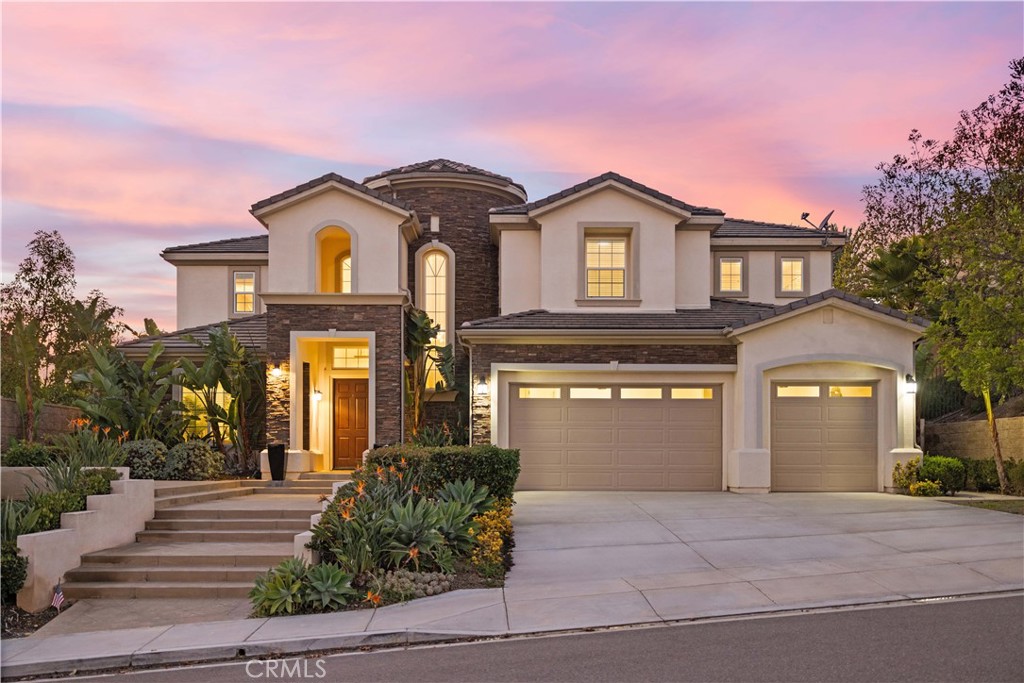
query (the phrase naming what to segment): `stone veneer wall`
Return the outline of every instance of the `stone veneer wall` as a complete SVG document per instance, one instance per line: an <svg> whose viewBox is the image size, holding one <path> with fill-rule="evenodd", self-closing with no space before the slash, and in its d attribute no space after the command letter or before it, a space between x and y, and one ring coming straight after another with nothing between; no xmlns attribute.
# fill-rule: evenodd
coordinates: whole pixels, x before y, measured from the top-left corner
<svg viewBox="0 0 1024 683"><path fill-rule="evenodd" d="M416 302L415 255L422 246L435 240L448 246L455 254L455 292L454 329L449 331L449 341L455 344L456 374L457 382L470 388L468 353L456 340L455 334L463 322L496 316L499 311L498 284L498 248L491 242L488 209L515 203L506 197L484 191L449 187L427 187L403 188L399 186L397 196L411 203L419 216L425 232L409 248L409 287ZM425 415L428 424L439 424L443 421L457 419L459 410L465 410L465 402L426 404ZM439 233L430 233L430 218L431 214L439 216ZM462 414L461 419L468 423L468 415Z"/></svg>
<svg viewBox="0 0 1024 683"><path fill-rule="evenodd" d="M944 423L926 423L924 434L926 452L933 455L954 456L976 459L992 459L994 455L989 426L987 420L978 420ZM1024 416L1004 418L997 418L996 422L1003 458L1024 459Z"/></svg>
<svg viewBox="0 0 1024 683"><path fill-rule="evenodd" d="M290 443L290 399L287 379L290 369L290 334L292 330L322 331L333 328L340 331L375 331L376 345L374 364L376 401L375 418L377 443L400 443L403 437L401 421L403 398L402 366L403 360L403 311L401 305L318 305L272 304L267 306L267 342L268 364L280 365L284 373L280 379L267 375L267 431L268 443Z"/></svg>
<svg viewBox="0 0 1024 683"><path fill-rule="evenodd" d="M49 437L74 431L71 425L72 420L82 417L81 410L73 407L47 403L36 417L37 423L36 428L38 439L45 440ZM13 439L23 439L21 419L15 400L8 398L0 398L0 448L5 447Z"/></svg>
<svg viewBox="0 0 1024 683"><path fill-rule="evenodd" d="M472 344L472 371L478 373L489 372L492 363L608 363L612 361L634 364L735 364L737 360L736 346L729 344L688 345L670 344L657 345L579 344L559 345L553 344ZM472 423L471 442L477 444L491 442L491 427L490 396L472 395Z"/></svg>

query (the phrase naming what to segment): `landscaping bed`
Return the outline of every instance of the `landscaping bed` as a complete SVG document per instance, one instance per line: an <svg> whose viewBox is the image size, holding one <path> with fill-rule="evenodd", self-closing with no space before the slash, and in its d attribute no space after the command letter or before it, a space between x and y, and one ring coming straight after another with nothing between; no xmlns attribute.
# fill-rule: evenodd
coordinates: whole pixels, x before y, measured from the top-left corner
<svg viewBox="0 0 1024 683"><path fill-rule="evenodd" d="M13 605L3 605L2 610L2 631L0 637L5 638L19 638L31 635L58 616L58 611L52 607L37 613L29 613ZM66 609L75 602L68 600L61 609Z"/></svg>
<svg viewBox="0 0 1024 683"><path fill-rule="evenodd" d="M427 448L404 446L372 450L365 466L354 471L353 478L327 503L308 546L320 560L311 566L296 558L287 560L256 580L252 593L253 616L312 613L376 607L439 594L455 589L500 587L512 562L512 494L519 471L518 451L487 446Z"/></svg>
<svg viewBox="0 0 1024 683"><path fill-rule="evenodd" d="M954 504L971 507L1010 513L1020 515L1024 515L1024 499L1019 499L1015 500L987 500L983 501L973 500L952 500L946 501Z"/></svg>

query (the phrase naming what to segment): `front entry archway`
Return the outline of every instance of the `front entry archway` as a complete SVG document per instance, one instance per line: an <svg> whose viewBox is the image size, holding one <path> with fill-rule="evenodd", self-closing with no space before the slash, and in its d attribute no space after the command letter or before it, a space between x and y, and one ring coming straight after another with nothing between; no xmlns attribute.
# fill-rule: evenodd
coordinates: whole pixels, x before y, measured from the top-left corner
<svg viewBox="0 0 1024 683"><path fill-rule="evenodd" d="M333 382L333 469L357 468L362 462L362 454L369 446L368 401L368 379L345 379L335 378Z"/></svg>

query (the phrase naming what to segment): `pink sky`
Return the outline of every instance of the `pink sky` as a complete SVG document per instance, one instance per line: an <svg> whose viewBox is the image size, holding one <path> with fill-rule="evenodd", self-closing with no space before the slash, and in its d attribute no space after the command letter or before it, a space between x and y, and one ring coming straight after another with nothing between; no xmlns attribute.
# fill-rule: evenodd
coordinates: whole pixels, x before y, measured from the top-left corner
<svg viewBox="0 0 1024 683"><path fill-rule="evenodd" d="M514 177L536 199L611 169L693 204L716 206L734 217L796 223L804 210L819 218L833 208L838 225L855 226L861 218L860 188L877 177L874 165L903 151L911 127L937 138L948 136L960 110L975 106L1008 79L1008 62L1024 52L1024 4L982 3L324 4L4 4L3 9L2 279L9 280L36 229L59 229L78 257L79 289L101 288L135 327L148 315L170 330L174 325L174 269L157 255L166 246L259 233L264 229L247 213L251 203L332 170L357 180L384 169L437 157L451 158Z"/></svg>

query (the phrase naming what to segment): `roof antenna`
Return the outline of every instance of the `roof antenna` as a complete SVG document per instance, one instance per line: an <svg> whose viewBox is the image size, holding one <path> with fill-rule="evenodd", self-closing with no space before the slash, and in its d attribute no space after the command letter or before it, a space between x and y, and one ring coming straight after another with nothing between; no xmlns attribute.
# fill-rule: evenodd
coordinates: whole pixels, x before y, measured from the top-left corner
<svg viewBox="0 0 1024 683"><path fill-rule="evenodd" d="M819 224L815 226L815 224L808 220L810 213L804 211L801 215L801 220L806 222L818 231L826 231L829 224L829 221L834 212L834 210L828 212Z"/></svg>

